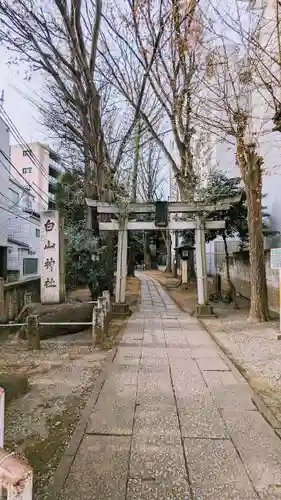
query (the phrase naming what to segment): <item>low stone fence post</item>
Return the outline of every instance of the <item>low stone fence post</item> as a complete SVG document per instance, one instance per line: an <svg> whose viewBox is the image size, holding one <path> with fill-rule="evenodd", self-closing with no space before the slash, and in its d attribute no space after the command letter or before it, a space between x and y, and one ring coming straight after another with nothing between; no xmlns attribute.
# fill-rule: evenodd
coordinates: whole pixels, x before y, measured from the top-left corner
<svg viewBox="0 0 281 500"><path fill-rule="evenodd" d="M94 345L95 344L99 344L102 342L103 338L103 322L102 311L101 307L97 306L95 306L93 310L93 311L92 332Z"/></svg>
<svg viewBox="0 0 281 500"><path fill-rule="evenodd" d="M24 296L24 305L28 305L32 303L32 293L27 293L29 292L25 291Z"/></svg>
<svg viewBox="0 0 281 500"><path fill-rule="evenodd" d="M102 296L100 299L101 304L104 311L105 319L106 322L108 320L107 316L108 318L108 306L106 297Z"/></svg>
<svg viewBox="0 0 281 500"><path fill-rule="evenodd" d="M112 312L112 308L110 292L108 290L104 290L106 291L103 291L103 297L105 297L107 304L108 317L109 316L110 316Z"/></svg>
<svg viewBox="0 0 281 500"><path fill-rule="evenodd" d="M27 336L28 350L39 350L40 348L40 333L38 321L38 316L34 315L31 315L27 317Z"/></svg>
<svg viewBox="0 0 281 500"><path fill-rule="evenodd" d="M5 392L3 388L1 386L0 389L0 448L1 450L4 446L4 426L5 408ZM1 497L1 486L0 488L0 499Z"/></svg>
<svg viewBox="0 0 281 500"><path fill-rule="evenodd" d="M99 297L98 300L98 305L101 309L101 321L102 325L103 333L106 333L107 321L107 315L106 308L107 310L106 303L106 299L103 297Z"/></svg>
<svg viewBox="0 0 281 500"><path fill-rule="evenodd" d="M101 297L99 297L97 301L97 305L93 307L92 326L92 332L93 340L94 344L99 344L103 341L104 337L107 333L108 327L108 321L109 323L112 308L111 306L110 291L104 291Z"/></svg>
<svg viewBox="0 0 281 500"><path fill-rule="evenodd" d="M4 291L4 279L2 278L0 278L0 322L3 323L4 323L6 319L5 308Z"/></svg>

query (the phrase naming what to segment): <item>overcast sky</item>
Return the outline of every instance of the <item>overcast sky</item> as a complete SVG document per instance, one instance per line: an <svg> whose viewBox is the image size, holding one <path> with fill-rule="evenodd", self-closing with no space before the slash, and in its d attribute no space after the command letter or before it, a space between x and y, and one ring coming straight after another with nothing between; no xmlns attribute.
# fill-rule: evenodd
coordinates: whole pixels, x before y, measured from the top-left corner
<svg viewBox="0 0 281 500"><path fill-rule="evenodd" d="M25 80L25 76L23 68L8 64L8 59L3 48L0 47L0 93L4 90L4 108L27 143L39 140L43 141L47 139L42 128L38 123L38 114L34 108L23 95L27 95L31 96L35 93L40 93L40 80L39 75L34 75L33 79L29 82ZM11 144L17 143L16 142L11 133Z"/></svg>

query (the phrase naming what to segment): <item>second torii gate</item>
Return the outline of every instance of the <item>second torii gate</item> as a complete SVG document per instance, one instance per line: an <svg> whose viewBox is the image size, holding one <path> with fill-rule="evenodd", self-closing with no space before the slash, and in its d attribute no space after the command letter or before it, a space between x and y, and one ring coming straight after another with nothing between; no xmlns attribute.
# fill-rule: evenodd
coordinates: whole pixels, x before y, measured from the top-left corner
<svg viewBox="0 0 281 500"><path fill-rule="evenodd" d="M99 227L100 231L113 231L118 232L118 245L117 262L116 285L116 294L115 298L117 304L125 304L125 299L127 268L128 240L128 231L144 231L167 230L172 231L195 230L195 237L197 288L197 315L204 315L212 313L212 309L208 304L207 281L206 255L205 246L205 229L223 229L225 226L225 220L209 220L206 218L215 212L229 209L230 205L238 201L241 197L225 198L220 203L215 205L193 204L173 202L167 202L168 214L183 214L187 216L186 220L169 220L165 226L159 226L153 221L145 221L129 220L133 216L139 214L155 214L156 209L154 203L129 203L125 208L113 203L100 202L90 199L86 199L87 206L97 209L98 214L110 214L114 217L119 216L118 220L114 219L108 222L99 222Z"/></svg>

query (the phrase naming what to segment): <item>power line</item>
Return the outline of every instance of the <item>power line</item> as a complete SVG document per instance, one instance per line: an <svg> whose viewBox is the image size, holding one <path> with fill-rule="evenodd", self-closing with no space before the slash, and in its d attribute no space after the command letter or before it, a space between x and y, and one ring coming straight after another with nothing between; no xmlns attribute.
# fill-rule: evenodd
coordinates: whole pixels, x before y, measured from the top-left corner
<svg viewBox="0 0 281 500"><path fill-rule="evenodd" d="M14 203L10 206L9 205L9 209L11 209L15 208L15 206L19 204L19 203L22 199L25 193L21 193L23 194L20 196L18 201ZM0 226L0 231L5 227L8 221L4 221L6 222ZM9 201L13 201L3 193L0 192L1 195L2 193L2 196L6 198ZM15 212L11 212L15 214L17 213Z"/></svg>
<svg viewBox="0 0 281 500"><path fill-rule="evenodd" d="M18 170L12 163L9 158L0 147L0 152L4 157L11 165L17 172L25 181L34 191L34 192L40 196L36 191L32 185L26 181L26 180L21 174ZM6 165L0 158L0 162L8 172L10 177L18 183L19 183L18 179L12 174L9 168L8 169ZM28 189L21 185L19 186L28 193L29 191ZM44 202L46 203L48 202L41 197ZM35 183L34 182L35 186L36 186L40 189Z"/></svg>
<svg viewBox="0 0 281 500"><path fill-rule="evenodd" d="M37 166L44 177L48 180L48 177L47 172L45 168L41 163L37 157L30 148L29 146L23 138L16 126L14 124L9 116L6 111L2 108L0 110L3 120L7 127L11 129L12 134L19 144L23 151L26 151L28 157L32 162L35 166Z"/></svg>
<svg viewBox="0 0 281 500"><path fill-rule="evenodd" d="M17 201L12 203L9 207L11 209L15 207L19 204L23 197L25 193L22 193L18 200ZM0 194L9 201L13 202L12 201L11 198L10 198L0 191Z"/></svg>
<svg viewBox="0 0 281 500"><path fill-rule="evenodd" d="M13 215L17 218L23 219L23 220L31 223L37 226L35 227L39 227L38 226L35 222L31 221L28 217L24 217L20 215L15 213L1 205L0 204L0 209L2 209L7 212L12 214ZM0 191L0 193L2 196L3 194Z"/></svg>
<svg viewBox="0 0 281 500"><path fill-rule="evenodd" d="M30 149L28 145L18 130L5 110L2 108L1 112L3 120L6 125L12 132L12 134L19 144L22 149L27 152L27 156L31 159L34 165L35 165L35 161L36 162L43 175L45 175L45 169L38 159Z"/></svg>
<svg viewBox="0 0 281 500"><path fill-rule="evenodd" d="M48 203L48 200L45 200L35 189L25 178L14 165L7 154L0 148L0 152L9 163L15 170L24 180L31 189L33 189L36 194L43 200L45 204ZM16 177L12 174L3 161L2 162L0 158L0 161L4 167L15 180L17 181ZM38 185L34 183L37 188L40 189ZM46 195L47 197L49 196L47 195Z"/></svg>

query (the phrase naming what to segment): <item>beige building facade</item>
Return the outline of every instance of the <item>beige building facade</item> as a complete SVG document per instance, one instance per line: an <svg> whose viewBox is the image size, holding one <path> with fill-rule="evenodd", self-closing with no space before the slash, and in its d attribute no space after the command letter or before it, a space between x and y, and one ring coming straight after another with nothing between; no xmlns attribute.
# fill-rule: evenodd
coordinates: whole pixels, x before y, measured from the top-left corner
<svg viewBox="0 0 281 500"><path fill-rule="evenodd" d="M11 146L11 151L12 173L18 182L26 188L29 188L30 192L35 199L35 208L38 213L49 208L54 208L54 188L59 176L64 170L60 157L48 146L38 142L27 144L28 148L21 145L15 145Z"/></svg>

